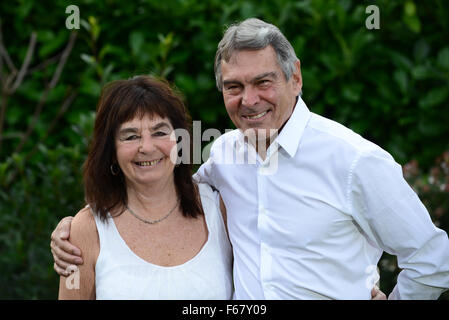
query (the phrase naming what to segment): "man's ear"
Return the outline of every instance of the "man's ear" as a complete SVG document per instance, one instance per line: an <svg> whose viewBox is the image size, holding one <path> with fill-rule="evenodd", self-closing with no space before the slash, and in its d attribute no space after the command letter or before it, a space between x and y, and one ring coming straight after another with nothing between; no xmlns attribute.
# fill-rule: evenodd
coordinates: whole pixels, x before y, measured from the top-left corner
<svg viewBox="0 0 449 320"><path fill-rule="evenodd" d="M300 60L297 60L295 63L295 69L292 75L291 81L292 79L293 83L293 87L296 95L297 97L302 90L302 80L301 67Z"/></svg>

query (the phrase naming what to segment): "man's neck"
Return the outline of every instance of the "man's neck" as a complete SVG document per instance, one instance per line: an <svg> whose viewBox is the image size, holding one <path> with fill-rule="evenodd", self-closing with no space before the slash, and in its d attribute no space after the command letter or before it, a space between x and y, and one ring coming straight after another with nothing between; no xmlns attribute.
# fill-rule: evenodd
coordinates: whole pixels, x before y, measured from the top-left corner
<svg viewBox="0 0 449 320"><path fill-rule="evenodd" d="M274 129L270 129L270 133L268 135L267 133L268 137L269 138L260 140L258 139L248 139L249 141L253 146L261 159L264 160L266 159L267 151L271 144L275 141L277 137L281 132L284 127L291 117L295 109L299 97L297 96L294 103L291 114L289 116L280 127L278 130Z"/></svg>

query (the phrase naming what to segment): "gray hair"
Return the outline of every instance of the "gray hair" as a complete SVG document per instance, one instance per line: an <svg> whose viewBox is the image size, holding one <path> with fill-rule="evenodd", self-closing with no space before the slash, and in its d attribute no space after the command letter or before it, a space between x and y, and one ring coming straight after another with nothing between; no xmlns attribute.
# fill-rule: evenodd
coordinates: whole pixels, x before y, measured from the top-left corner
<svg viewBox="0 0 449 320"><path fill-rule="evenodd" d="M282 70L286 80L288 81L292 75L295 69L295 63L298 59L291 44L276 26L255 18L249 18L240 23L231 25L226 31L222 39L219 43L215 58L214 68L217 88L222 92L222 85L221 60L228 62L235 51L248 50L260 50L271 45L276 52L278 63Z"/></svg>

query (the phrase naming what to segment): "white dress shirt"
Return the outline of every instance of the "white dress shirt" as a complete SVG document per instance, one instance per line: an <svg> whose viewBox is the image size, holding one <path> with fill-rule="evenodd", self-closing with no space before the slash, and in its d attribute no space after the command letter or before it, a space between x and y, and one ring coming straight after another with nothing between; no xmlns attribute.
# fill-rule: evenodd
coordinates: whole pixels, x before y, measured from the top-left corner
<svg viewBox="0 0 449 320"><path fill-rule="evenodd" d="M370 291L376 279L376 267L383 251L397 256L401 271L396 285L389 299L437 299L449 286L449 241L446 233L434 226L425 207L403 178L401 168L387 152L342 125L309 111L299 96L294 111L279 135L267 150L267 157L263 161L250 144L243 142L243 134L238 130L228 132L216 140L211 149L210 158L198 170L195 179L208 183L219 190L226 206L229 235L233 247L235 299L371 299Z"/></svg>

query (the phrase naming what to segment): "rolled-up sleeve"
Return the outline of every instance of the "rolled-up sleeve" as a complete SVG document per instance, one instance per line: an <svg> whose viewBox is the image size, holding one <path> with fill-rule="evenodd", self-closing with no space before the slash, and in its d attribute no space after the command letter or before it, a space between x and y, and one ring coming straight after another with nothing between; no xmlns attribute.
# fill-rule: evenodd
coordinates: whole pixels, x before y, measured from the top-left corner
<svg viewBox="0 0 449 320"><path fill-rule="evenodd" d="M367 237L383 250L397 257L398 265L401 269L396 286L390 295L388 299L437 299L443 292L449 288L449 242L447 233L434 225L427 210L413 190L403 178L401 166L386 152L380 149L360 152L355 159L349 172L348 185L348 201L352 216L365 233Z"/></svg>

